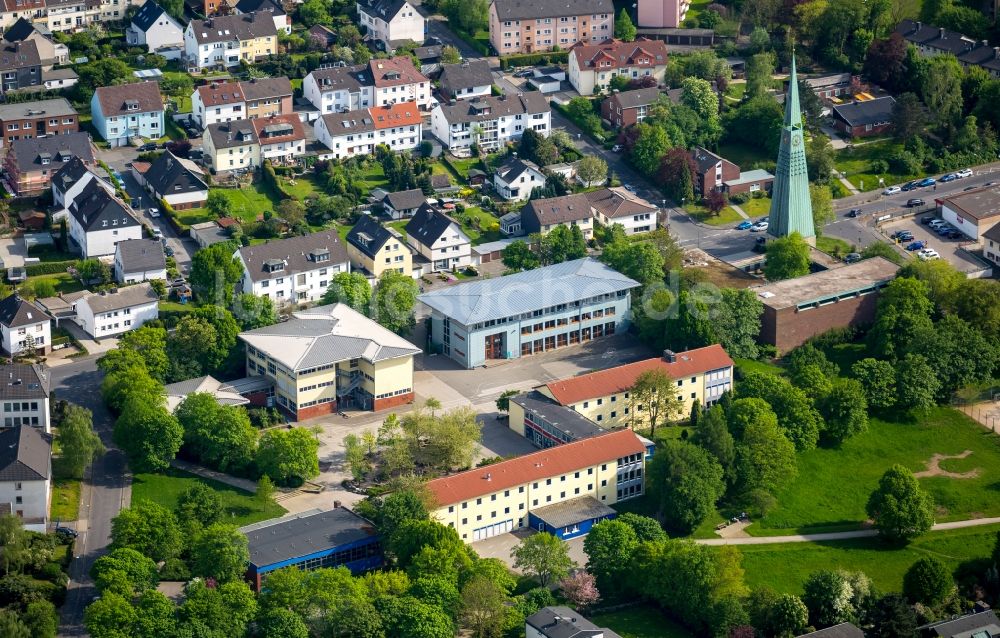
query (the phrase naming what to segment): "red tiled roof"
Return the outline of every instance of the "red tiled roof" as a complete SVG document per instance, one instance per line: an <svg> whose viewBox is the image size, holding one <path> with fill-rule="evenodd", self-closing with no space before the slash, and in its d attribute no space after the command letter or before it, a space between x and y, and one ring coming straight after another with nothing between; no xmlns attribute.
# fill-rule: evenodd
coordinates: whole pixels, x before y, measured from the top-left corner
<svg viewBox="0 0 1000 638"><path fill-rule="evenodd" d="M720 345L716 344L698 349L677 353L675 362L671 363L662 358L654 358L548 383L546 387L556 401L565 406L575 404L581 401L610 395L625 391L632 387L640 375L648 370L661 369L673 379L679 379L692 375L732 366L734 362Z"/></svg>
<svg viewBox="0 0 1000 638"><path fill-rule="evenodd" d="M305 138L305 132L301 121L297 115L293 114L285 114L251 120L252 124L261 146L281 143L291 141L301 140ZM265 136L265 130L271 127L281 127L286 128L291 127L291 133L282 135L277 135L269 137Z"/></svg>
<svg viewBox="0 0 1000 638"><path fill-rule="evenodd" d="M141 174L145 174L149 169L152 163L140 161L133 161L131 165L137 172Z"/></svg>
<svg viewBox="0 0 1000 638"><path fill-rule="evenodd" d="M610 58L613 66L604 68L641 67L653 67L667 65L667 47L663 41L639 39L633 42L623 42L619 40L612 40L598 44L590 45L579 42L571 48L572 54L576 59L578 68L582 70L594 67L599 59ZM647 63L641 64L637 61L641 58L647 59Z"/></svg>
<svg viewBox="0 0 1000 638"><path fill-rule="evenodd" d="M645 452L645 447L640 439L630 430L619 430L542 450L498 463L430 481L427 486L439 506L446 506L534 481L564 474L603 463L611 462L628 455Z"/></svg>
<svg viewBox="0 0 1000 638"><path fill-rule="evenodd" d="M369 62L369 70L373 78L375 86L379 88L427 82L427 78L416 69L409 57L399 56L389 59L374 59Z"/></svg>
<svg viewBox="0 0 1000 638"><path fill-rule="evenodd" d="M369 112L372 117L376 129L386 129L395 127L421 124L422 119L416 102L412 101L370 108Z"/></svg>
<svg viewBox="0 0 1000 638"><path fill-rule="evenodd" d="M245 101L244 94L240 83L236 82L221 82L203 85L198 87L197 91L202 102L205 107L212 107L224 105L241 103Z"/></svg>

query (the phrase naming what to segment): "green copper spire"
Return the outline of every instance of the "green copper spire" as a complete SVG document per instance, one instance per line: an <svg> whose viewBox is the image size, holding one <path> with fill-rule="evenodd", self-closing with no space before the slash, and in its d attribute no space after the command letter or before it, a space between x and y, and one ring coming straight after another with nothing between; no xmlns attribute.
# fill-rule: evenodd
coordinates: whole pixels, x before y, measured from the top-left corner
<svg viewBox="0 0 1000 638"><path fill-rule="evenodd" d="M809 188L801 111L799 101L795 58L793 53L788 88L785 103L785 115L778 156L769 217L768 233L776 237L784 237L797 231L811 244L815 242L815 234Z"/></svg>

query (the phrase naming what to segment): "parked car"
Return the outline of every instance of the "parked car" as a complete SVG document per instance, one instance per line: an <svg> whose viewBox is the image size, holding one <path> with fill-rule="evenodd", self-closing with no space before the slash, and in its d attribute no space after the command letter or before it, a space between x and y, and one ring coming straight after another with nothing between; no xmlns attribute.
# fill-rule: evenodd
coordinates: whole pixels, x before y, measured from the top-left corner
<svg viewBox="0 0 1000 638"><path fill-rule="evenodd" d="M853 208L848 212L847 216L851 218L856 218L862 215L862 210L859 208Z"/></svg>
<svg viewBox="0 0 1000 638"><path fill-rule="evenodd" d="M157 150L157 144L152 142L146 143L138 147L138 152L149 152Z"/></svg>
<svg viewBox="0 0 1000 638"><path fill-rule="evenodd" d="M745 220L736 226L736 230L748 230L752 228L753 224L750 220Z"/></svg>
<svg viewBox="0 0 1000 638"><path fill-rule="evenodd" d="M961 239L965 238L965 234L957 229L950 229L946 236L950 239Z"/></svg>
<svg viewBox="0 0 1000 638"><path fill-rule="evenodd" d="M937 180L931 176L920 181L917 186L922 188L932 186L936 184Z"/></svg>
<svg viewBox="0 0 1000 638"><path fill-rule="evenodd" d="M912 190L918 187L916 181L911 181L902 186L901 189L902 192L907 192Z"/></svg>
<svg viewBox="0 0 1000 638"><path fill-rule="evenodd" d="M924 261L938 260L940 256L937 251L933 249L928 248L923 250L922 250L917 253L918 258Z"/></svg>
<svg viewBox="0 0 1000 638"><path fill-rule="evenodd" d="M912 198L907 201L906 207L919 207L925 204L924 200L919 198Z"/></svg>
<svg viewBox="0 0 1000 638"><path fill-rule="evenodd" d="M164 252L167 257L173 257L175 253L175 252L172 247L168 246L164 247Z"/></svg>
<svg viewBox="0 0 1000 638"><path fill-rule="evenodd" d="M900 230L892 234L890 238L901 241L909 241L913 239L913 235L911 231L907 230Z"/></svg>
<svg viewBox="0 0 1000 638"><path fill-rule="evenodd" d="M929 225L929 224L937 219L938 218L933 215L926 215L921 218L921 223L925 225Z"/></svg>
<svg viewBox="0 0 1000 638"><path fill-rule="evenodd" d="M621 152L623 148L621 144L616 144L612 147L611 151L617 153Z"/></svg>
<svg viewBox="0 0 1000 638"><path fill-rule="evenodd" d="M635 189L632 185L628 184L622 184L623 188L627 191L631 193L635 193Z"/></svg>
<svg viewBox="0 0 1000 638"><path fill-rule="evenodd" d="M947 222L941 219L935 219L927 224L931 229L936 229L943 225L947 225Z"/></svg>
<svg viewBox="0 0 1000 638"><path fill-rule="evenodd" d="M160 216L160 212L158 208L154 207L150 207L148 210L148 215L149 213L150 217L157 218Z"/></svg>
<svg viewBox="0 0 1000 638"><path fill-rule="evenodd" d="M769 222L765 220L761 220L763 221L759 221L752 225L751 232L762 232L767 230L769 226Z"/></svg>
<svg viewBox="0 0 1000 638"><path fill-rule="evenodd" d="M973 176L973 172L970 168L966 168L956 172L955 174L957 178L961 179Z"/></svg>
<svg viewBox="0 0 1000 638"><path fill-rule="evenodd" d="M946 224L942 224L935 227L935 232L940 235L944 236L956 229Z"/></svg>
<svg viewBox="0 0 1000 638"><path fill-rule="evenodd" d="M54 531L56 535L61 536L65 538L78 538L78 532L71 528L63 526L57 526Z"/></svg>
<svg viewBox="0 0 1000 638"><path fill-rule="evenodd" d="M189 159L194 160L199 160L203 159L204 155L204 151L201 149L191 149L188 155Z"/></svg>
<svg viewBox="0 0 1000 638"><path fill-rule="evenodd" d="M907 251L916 251L924 249L926 245L924 241L918 240L907 245L906 248Z"/></svg>
<svg viewBox="0 0 1000 638"><path fill-rule="evenodd" d="M903 189L899 186L891 186L883 191L883 195L892 195L900 193Z"/></svg>
<svg viewBox="0 0 1000 638"><path fill-rule="evenodd" d="M953 173L949 173L941 177L939 181L943 183L947 183L958 179L957 175Z"/></svg>
<svg viewBox="0 0 1000 638"><path fill-rule="evenodd" d="M533 71L529 69L530 70L525 70L519 71L513 74L514 77L521 78L528 78L533 76Z"/></svg>
<svg viewBox="0 0 1000 638"><path fill-rule="evenodd" d="M843 257L844 263L855 263L860 261L863 257L858 253L849 253Z"/></svg>

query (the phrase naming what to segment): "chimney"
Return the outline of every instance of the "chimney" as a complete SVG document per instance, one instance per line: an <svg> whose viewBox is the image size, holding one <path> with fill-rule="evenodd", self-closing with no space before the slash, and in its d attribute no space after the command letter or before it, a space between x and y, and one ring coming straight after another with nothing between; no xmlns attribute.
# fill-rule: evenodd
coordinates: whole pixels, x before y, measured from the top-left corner
<svg viewBox="0 0 1000 638"><path fill-rule="evenodd" d="M670 363L676 363L676 353L670 349L666 349L663 353L664 360Z"/></svg>

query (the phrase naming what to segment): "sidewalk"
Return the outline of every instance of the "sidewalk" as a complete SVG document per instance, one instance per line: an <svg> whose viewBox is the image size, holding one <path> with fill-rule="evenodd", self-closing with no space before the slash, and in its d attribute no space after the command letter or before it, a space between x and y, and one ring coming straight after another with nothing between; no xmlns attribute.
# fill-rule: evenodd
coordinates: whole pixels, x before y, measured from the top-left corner
<svg viewBox="0 0 1000 638"><path fill-rule="evenodd" d="M729 203L729 206L740 215L743 219L747 220L751 219L749 215L738 205L733 203Z"/></svg>
<svg viewBox="0 0 1000 638"><path fill-rule="evenodd" d="M820 542L834 540L874 537L878 535L877 529L864 529L841 532L767 537L754 537L707 539L696 539L696 543L713 546L726 545L758 545L805 542ZM942 531L988 525L1000 523L1000 517L992 517L941 523L932 526L931 531Z"/></svg>
<svg viewBox="0 0 1000 638"><path fill-rule="evenodd" d="M236 477L209 469L202 466L178 459L174 459L171 463L173 467L201 477L229 485L248 492L252 494L256 494L257 486L255 482L248 479Z"/></svg>

